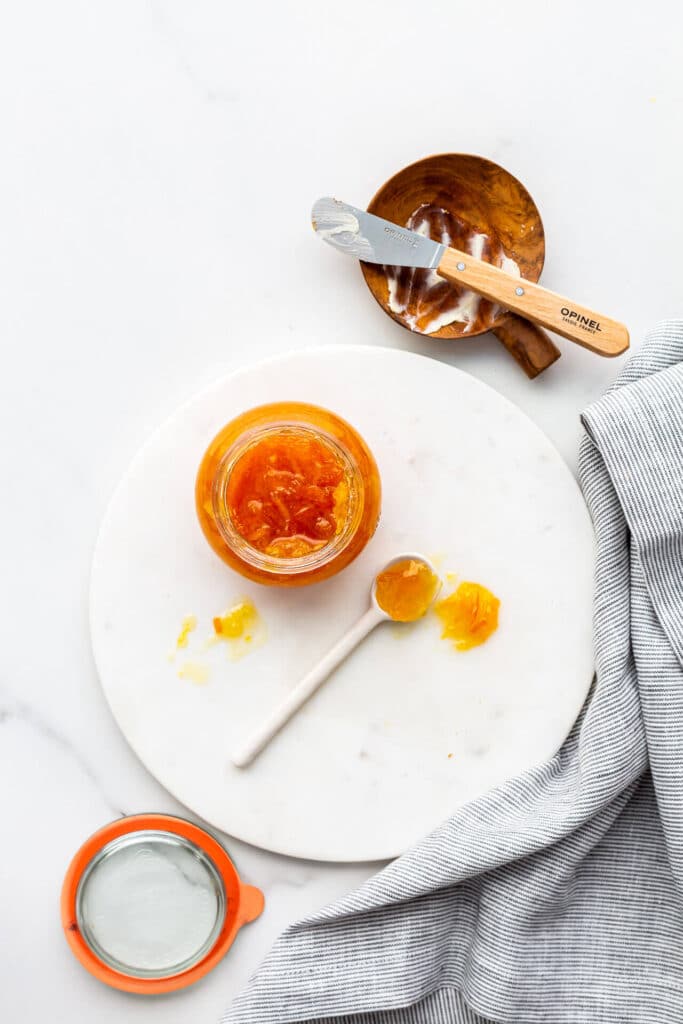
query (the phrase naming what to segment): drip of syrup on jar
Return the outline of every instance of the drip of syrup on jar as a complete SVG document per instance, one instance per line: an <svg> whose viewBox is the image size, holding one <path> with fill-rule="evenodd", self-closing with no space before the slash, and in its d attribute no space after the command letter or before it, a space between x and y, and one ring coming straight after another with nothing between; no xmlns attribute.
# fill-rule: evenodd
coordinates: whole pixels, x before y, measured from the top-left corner
<svg viewBox="0 0 683 1024"><path fill-rule="evenodd" d="M436 604L435 611L442 624L442 638L451 640L458 651L465 651L485 643L498 628L500 601L489 589L477 583L467 581L461 583L453 593Z"/></svg>
<svg viewBox="0 0 683 1024"><path fill-rule="evenodd" d="M388 289L388 306L411 330L425 334L431 334L453 323L465 323L464 333L475 332L486 329L493 323L500 311L497 305L469 290L452 284L440 277L434 269L385 266ZM405 223L405 227L435 241L468 253L476 259L483 259L517 276L521 274L518 265L505 251L500 241L495 235L476 231L454 214L435 204L423 203L412 212Z"/></svg>
<svg viewBox="0 0 683 1024"><path fill-rule="evenodd" d="M395 622L412 622L424 616L432 604L441 586L441 581L426 562L410 558L391 563L377 575L374 589L375 599L380 608Z"/></svg>

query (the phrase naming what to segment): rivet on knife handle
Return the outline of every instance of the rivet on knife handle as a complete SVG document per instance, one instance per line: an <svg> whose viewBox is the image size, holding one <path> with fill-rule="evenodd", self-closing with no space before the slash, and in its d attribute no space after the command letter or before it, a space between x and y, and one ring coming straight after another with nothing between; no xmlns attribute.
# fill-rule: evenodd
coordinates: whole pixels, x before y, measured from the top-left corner
<svg viewBox="0 0 683 1024"><path fill-rule="evenodd" d="M439 275L454 283L467 286L476 292L592 351L605 356L617 356L629 348L629 333L623 324L526 280L510 275L497 267L451 248L446 248L436 269Z"/></svg>

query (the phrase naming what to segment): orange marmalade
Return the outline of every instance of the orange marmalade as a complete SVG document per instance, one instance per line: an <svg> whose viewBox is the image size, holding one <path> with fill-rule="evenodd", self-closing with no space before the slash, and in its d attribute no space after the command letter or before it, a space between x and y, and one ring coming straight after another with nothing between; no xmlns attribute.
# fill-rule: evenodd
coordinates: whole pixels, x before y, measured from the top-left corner
<svg viewBox="0 0 683 1024"><path fill-rule="evenodd" d="M284 402L259 407L237 417L214 438L201 463L196 484L196 500L199 522L211 546L223 560L248 578L264 583L298 585L328 578L349 564L360 552L375 531L380 511L380 481L376 464L364 441L350 425L331 412L306 403Z"/></svg>
<svg viewBox="0 0 683 1024"><path fill-rule="evenodd" d="M414 559L404 559L391 564L376 576L375 593L377 604L394 620L400 622L412 622L424 616L430 607L440 588L440 580L425 562Z"/></svg>
<svg viewBox="0 0 683 1024"><path fill-rule="evenodd" d="M235 463L227 483L226 502L233 523L240 536L256 549L277 558L301 557L324 546L343 529L348 510L349 490L347 467L341 453L322 437L309 430L292 428L273 433L266 432L244 451Z"/></svg>
<svg viewBox="0 0 683 1024"><path fill-rule="evenodd" d="M453 640L456 650L467 650L484 643L497 630L500 601L492 592L482 585L471 582L462 582L452 594L438 603L435 610L443 625L442 638Z"/></svg>

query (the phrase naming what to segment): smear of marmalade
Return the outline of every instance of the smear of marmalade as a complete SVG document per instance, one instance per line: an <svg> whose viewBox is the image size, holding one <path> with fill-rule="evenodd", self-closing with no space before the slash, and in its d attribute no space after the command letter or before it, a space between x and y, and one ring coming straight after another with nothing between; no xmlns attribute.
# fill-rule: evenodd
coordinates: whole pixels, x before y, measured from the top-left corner
<svg viewBox="0 0 683 1024"><path fill-rule="evenodd" d="M178 670L178 674L179 678L190 681L197 684L202 684L206 683L209 677L209 668L204 664L197 662L185 662Z"/></svg>
<svg viewBox="0 0 683 1024"><path fill-rule="evenodd" d="M248 598L243 598L228 608L221 614L213 618L214 635L211 640L212 644L223 642L227 644L231 660L238 660L265 641L265 625L252 601Z"/></svg>
<svg viewBox="0 0 683 1024"><path fill-rule="evenodd" d="M485 643L497 629L500 601L490 590L480 584L467 581L461 583L454 592L436 604L435 611L442 624L442 638L452 640L456 649L460 651L467 650Z"/></svg>
<svg viewBox="0 0 683 1024"><path fill-rule="evenodd" d="M265 625L252 601L246 597L237 601L222 613L213 618L213 634L204 644L204 651L220 643L227 644L230 660L236 661L263 643L266 637ZM210 673L209 666L201 661L184 661L178 668L177 674L179 678L199 684L207 683ZM198 621L196 616L190 615L182 620L181 628L176 641L176 650L186 650L189 646L189 636L197 627ZM175 661L175 651L169 654L169 662Z"/></svg>
<svg viewBox="0 0 683 1024"><path fill-rule="evenodd" d="M176 649L182 649L187 648L189 643L189 634L197 628L197 618L193 615L189 615L182 620L181 629L176 641Z"/></svg>

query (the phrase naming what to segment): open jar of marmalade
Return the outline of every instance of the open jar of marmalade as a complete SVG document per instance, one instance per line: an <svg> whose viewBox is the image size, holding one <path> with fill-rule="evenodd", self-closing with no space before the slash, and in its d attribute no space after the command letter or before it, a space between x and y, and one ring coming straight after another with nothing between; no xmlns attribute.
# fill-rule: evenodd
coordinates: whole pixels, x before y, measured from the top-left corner
<svg viewBox="0 0 683 1024"><path fill-rule="evenodd" d="M228 423L212 441L201 462L196 483L196 506L200 525L213 550L229 565L244 576L261 583L293 586L325 580L340 571L359 554L375 531L380 513L381 487L378 469L369 448L354 428L333 413L314 405L296 402L280 402L254 408Z"/></svg>

